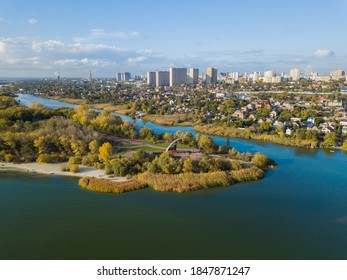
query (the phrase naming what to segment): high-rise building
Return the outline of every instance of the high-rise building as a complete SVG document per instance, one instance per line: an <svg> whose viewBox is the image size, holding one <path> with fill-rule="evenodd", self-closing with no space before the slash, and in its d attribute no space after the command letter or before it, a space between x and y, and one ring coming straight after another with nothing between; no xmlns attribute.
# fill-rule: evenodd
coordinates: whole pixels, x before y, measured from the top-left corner
<svg viewBox="0 0 347 280"><path fill-rule="evenodd" d="M257 82L259 78L259 73L258 72L254 72L253 75L253 82Z"/></svg>
<svg viewBox="0 0 347 280"><path fill-rule="evenodd" d="M264 77L269 78L275 77L276 76L276 72L273 70L269 70L264 72Z"/></svg>
<svg viewBox="0 0 347 280"><path fill-rule="evenodd" d="M147 84L150 86L155 86L156 84L156 72L147 72Z"/></svg>
<svg viewBox="0 0 347 280"><path fill-rule="evenodd" d="M235 81L238 81L239 79L239 73L237 72L231 72L233 73L229 73L229 77Z"/></svg>
<svg viewBox="0 0 347 280"><path fill-rule="evenodd" d="M332 72L331 71L330 76L340 77L345 76L345 71L341 70L337 70Z"/></svg>
<svg viewBox="0 0 347 280"><path fill-rule="evenodd" d="M156 86L158 87L165 86L169 86L170 84L170 75L169 71L156 71Z"/></svg>
<svg viewBox="0 0 347 280"><path fill-rule="evenodd" d="M294 68L290 69L290 75L289 75L293 82L294 81L299 81L300 79L301 72L300 68Z"/></svg>
<svg viewBox="0 0 347 280"><path fill-rule="evenodd" d="M170 86L174 86L187 83L187 68L175 68L171 67L170 70Z"/></svg>
<svg viewBox="0 0 347 280"><path fill-rule="evenodd" d="M117 78L116 76L117 80L117 81L121 81L122 79L122 73L117 73Z"/></svg>
<svg viewBox="0 0 347 280"><path fill-rule="evenodd" d="M195 68L190 68L188 78L188 83L194 85L198 84L199 74L199 69Z"/></svg>
<svg viewBox="0 0 347 280"><path fill-rule="evenodd" d="M121 80L124 81L129 81L131 78L131 74L128 72L125 72L121 73Z"/></svg>
<svg viewBox="0 0 347 280"><path fill-rule="evenodd" d="M217 70L216 68L208 67L206 70L206 83L208 84L217 83Z"/></svg>

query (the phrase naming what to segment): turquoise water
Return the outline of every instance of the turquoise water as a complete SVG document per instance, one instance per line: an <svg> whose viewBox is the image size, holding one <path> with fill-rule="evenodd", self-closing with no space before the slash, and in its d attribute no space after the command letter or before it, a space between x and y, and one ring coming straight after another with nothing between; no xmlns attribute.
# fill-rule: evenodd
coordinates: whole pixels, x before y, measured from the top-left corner
<svg viewBox="0 0 347 280"><path fill-rule="evenodd" d="M278 168L268 172L263 180L257 182L240 184L231 187L205 190L184 194L154 192L148 189L120 195L94 193L80 189L75 178L30 174L6 171L0 173L0 259L347 259L347 155L338 151L334 153L324 150L311 150L281 146L269 143L236 139L229 139L230 145L242 151L262 151L278 163ZM226 143L225 138L214 137L219 144ZM149 124L157 130L164 130L167 128ZM38 102L34 97L29 97L32 102Z"/></svg>

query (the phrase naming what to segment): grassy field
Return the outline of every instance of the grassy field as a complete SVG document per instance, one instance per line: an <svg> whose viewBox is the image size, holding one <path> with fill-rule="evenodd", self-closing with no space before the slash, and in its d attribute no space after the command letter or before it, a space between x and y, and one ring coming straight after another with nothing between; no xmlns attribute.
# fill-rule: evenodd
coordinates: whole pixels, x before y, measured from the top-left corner
<svg viewBox="0 0 347 280"><path fill-rule="evenodd" d="M78 99L68 98L64 98L53 96L49 96L50 99L52 99L68 103L72 104L81 105L85 105L87 104L87 100L85 99Z"/></svg>
<svg viewBox="0 0 347 280"><path fill-rule="evenodd" d="M130 113L131 110L130 109L126 109L122 106L124 105L114 105L110 103L103 103L99 104L91 104L91 105L93 108L107 111L114 112L124 115L127 113Z"/></svg>
<svg viewBox="0 0 347 280"><path fill-rule="evenodd" d="M124 155L128 150L137 151L141 150L147 152L162 152L165 150L162 148L156 148L147 146L131 145L127 145L122 147L117 150L116 155Z"/></svg>
<svg viewBox="0 0 347 280"><path fill-rule="evenodd" d="M147 140L143 141L146 142L146 143L154 146L161 147L166 149L169 145L170 143L165 142L161 142L153 143L151 141ZM178 151L180 148L185 149L191 149L193 148L188 145L179 143L178 143L177 147Z"/></svg>
<svg viewBox="0 0 347 280"><path fill-rule="evenodd" d="M160 125L169 126L177 125L182 126L191 126L195 123L194 122L191 117L191 115L184 114L164 115L159 115L156 114L152 115L146 115L143 119L146 121L158 124Z"/></svg>

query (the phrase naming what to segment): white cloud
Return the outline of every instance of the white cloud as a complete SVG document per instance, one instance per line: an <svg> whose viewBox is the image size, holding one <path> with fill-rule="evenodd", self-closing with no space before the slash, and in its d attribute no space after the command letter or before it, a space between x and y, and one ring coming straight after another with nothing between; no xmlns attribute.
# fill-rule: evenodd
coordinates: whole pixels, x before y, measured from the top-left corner
<svg viewBox="0 0 347 280"><path fill-rule="evenodd" d="M37 24L38 20L34 18L32 18L28 20L28 23L31 25Z"/></svg>
<svg viewBox="0 0 347 280"><path fill-rule="evenodd" d="M5 54L6 52L6 44L5 43L0 41L0 54Z"/></svg>
<svg viewBox="0 0 347 280"><path fill-rule="evenodd" d="M153 50L149 49L146 49L142 50L138 50L137 53L140 54L152 54L153 52Z"/></svg>
<svg viewBox="0 0 347 280"><path fill-rule="evenodd" d="M137 56L139 57L129 58L126 60L130 63L132 63L141 62L147 59L147 57L143 56Z"/></svg>
<svg viewBox="0 0 347 280"><path fill-rule="evenodd" d="M129 32L119 31L110 32L102 29L96 28L94 28L89 30L89 34L85 37L78 37L74 38L75 43L76 42L81 42L90 41L98 39L123 39L134 38L139 37L140 33L136 31Z"/></svg>
<svg viewBox="0 0 347 280"><path fill-rule="evenodd" d="M33 42L32 45L32 49L37 52L41 52L42 50L55 51L56 51L57 47L62 48L60 47L64 47L65 45L63 42L54 40L46 40L48 41L37 42Z"/></svg>
<svg viewBox="0 0 347 280"><path fill-rule="evenodd" d="M119 52L123 52L127 51L126 49L117 47L116 46L101 44L88 44L77 43L73 44L68 44L65 50L65 51L71 53L75 53L84 52L88 53L92 52L105 51Z"/></svg>
<svg viewBox="0 0 347 280"><path fill-rule="evenodd" d="M114 64L111 61L102 59L94 59L86 58L78 59L75 58L71 59L65 59L55 60L52 65L56 65L64 67L76 67L85 66L94 67L99 66L101 67L110 66Z"/></svg>
<svg viewBox="0 0 347 280"><path fill-rule="evenodd" d="M326 49L319 49L315 51L314 56L318 58L323 58L330 57L335 55L334 51Z"/></svg>

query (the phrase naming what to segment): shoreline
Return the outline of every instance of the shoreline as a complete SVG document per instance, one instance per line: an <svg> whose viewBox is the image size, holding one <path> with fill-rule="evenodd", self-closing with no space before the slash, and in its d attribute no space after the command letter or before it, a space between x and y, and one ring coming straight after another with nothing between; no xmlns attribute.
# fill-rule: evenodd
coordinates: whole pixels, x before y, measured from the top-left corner
<svg viewBox="0 0 347 280"><path fill-rule="evenodd" d="M93 167L89 167L79 164L79 172L75 173L61 171L61 167L68 162L52 163L38 163L34 162L30 163L10 163L0 162L0 172L3 171L9 170L25 172L34 174L38 173L40 174L53 175L75 177L80 178L88 176L96 178L105 179L116 182L123 182L128 180L124 177L111 177L105 174L104 170L100 170Z"/></svg>
<svg viewBox="0 0 347 280"><path fill-rule="evenodd" d="M157 125L167 127L181 126L186 127L191 127L197 133L201 133L212 136L223 137L227 137L239 139L261 141L267 143L272 143L289 147L311 149L328 149L340 151L347 151L347 149L342 147L337 147L323 148L319 147L319 142L314 143L309 140L301 140L308 143L301 144L295 143L291 143L293 140L289 138L284 142L278 140L280 139L265 139L270 135L262 134L258 136L254 135L253 134L253 138L244 137L226 133L225 132L221 133L216 132L206 131L206 127L211 127L211 125L216 129L220 128L212 124L196 125L193 123L189 124L185 123L181 124L173 124L157 121L153 118L154 119L144 117L143 120L148 121ZM83 105L78 101L81 99L76 99L56 97L46 96L42 95L43 98L50 99L67 103L75 105ZM83 104L93 109L98 109L105 110L102 106L99 108L92 106L98 104ZM108 112L112 112L128 117L124 114L120 113L115 110L111 110ZM105 105L104 103L100 105Z"/></svg>

